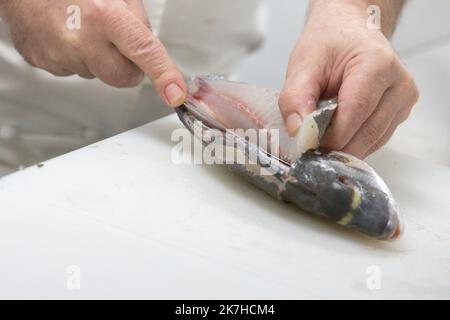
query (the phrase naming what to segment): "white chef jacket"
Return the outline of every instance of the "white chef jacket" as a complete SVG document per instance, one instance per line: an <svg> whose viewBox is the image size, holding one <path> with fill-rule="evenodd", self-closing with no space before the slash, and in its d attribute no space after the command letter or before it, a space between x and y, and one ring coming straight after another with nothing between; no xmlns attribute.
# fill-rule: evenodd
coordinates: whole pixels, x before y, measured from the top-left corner
<svg viewBox="0 0 450 320"><path fill-rule="evenodd" d="M125 89L118 89L110 87L97 80L87 80L74 76L64 78L54 76L46 72L27 65L19 54L15 51L9 38L7 26L0 22L0 175L2 169L31 165L78 148L156 119L169 113L170 109L164 106L153 90L150 81L146 81L137 88ZM178 66L187 77L197 74L221 74L228 75L239 60L260 45L264 36L264 18L265 4L261 0L143 0L154 31L159 37Z"/></svg>

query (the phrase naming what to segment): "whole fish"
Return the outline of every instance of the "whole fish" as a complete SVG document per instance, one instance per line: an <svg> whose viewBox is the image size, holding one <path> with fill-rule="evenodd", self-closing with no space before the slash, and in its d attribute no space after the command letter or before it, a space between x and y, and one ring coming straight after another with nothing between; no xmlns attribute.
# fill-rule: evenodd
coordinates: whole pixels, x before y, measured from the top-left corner
<svg viewBox="0 0 450 320"><path fill-rule="evenodd" d="M207 146L211 148L223 147L243 157L245 161L237 161L238 156L226 161L227 166L267 193L276 198L293 204L304 211L334 221L340 225L355 229L367 235L382 240L390 240L398 238L403 230L397 206L387 186L369 165L353 156L340 152L319 151L319 143L327 128L337 107L336 100L322 101L318 104L317 110L306 117L296 137L288 137L278 105L279 92L275 89L263 88L247 84L227 81L219 77L203 76L194 78L190 83L188 99L184 106L177 108L178 116L186 127ZM250 129L258 130L267 134L269 142L262 146L248 137L246 133ZM279 144L271 144L276 139Z"/></svg>

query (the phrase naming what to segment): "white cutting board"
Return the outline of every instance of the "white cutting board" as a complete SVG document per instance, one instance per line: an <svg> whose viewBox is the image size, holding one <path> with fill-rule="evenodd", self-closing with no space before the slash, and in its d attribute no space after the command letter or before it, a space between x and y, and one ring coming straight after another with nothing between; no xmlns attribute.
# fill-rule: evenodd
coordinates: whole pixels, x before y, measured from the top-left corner
<svg viewBox="0 0 450 320"><path fill-rule="evenodd" d="M406 234L400 241L389 243L378 242L300 212L292 206L276 201L229 172L223 167L176 165L172 163L170 135L175 128L182 127L177 118L173 115L150 124L20 172L0 180L0 298L256 298L450 298L450 170L444 166L435 165L386 149L372 158L371 163L392 189L406 220Z"/></svg>

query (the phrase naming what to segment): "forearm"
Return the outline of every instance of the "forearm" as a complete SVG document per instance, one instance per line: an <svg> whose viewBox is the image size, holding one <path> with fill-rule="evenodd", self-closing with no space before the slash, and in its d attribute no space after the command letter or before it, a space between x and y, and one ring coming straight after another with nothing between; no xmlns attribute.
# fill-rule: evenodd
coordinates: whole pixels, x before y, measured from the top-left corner
<svg viewBox="0 0 450 320"><path fill-rule="evenodd" d="M342 11L351 11L355 13L355 19L358 19L361 24L366 24L368 17L367 9L372 5L378 6L380 8L381 20L381 30L386 37L390 38L394 32L400 15L406 1L407 0L310 0L309 16L312 17L316 15L321 15L325 12L332 12L332 14L338 14Z"/></svg>

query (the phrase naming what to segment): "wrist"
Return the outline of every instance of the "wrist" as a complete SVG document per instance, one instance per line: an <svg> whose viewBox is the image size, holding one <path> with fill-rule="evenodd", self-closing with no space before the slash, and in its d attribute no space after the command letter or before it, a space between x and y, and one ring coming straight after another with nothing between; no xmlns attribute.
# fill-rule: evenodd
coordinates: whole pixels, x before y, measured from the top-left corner
<svg viewBox="0 0 450 320"><path fill-rule="evenodd" d="M368 28L367 22L372 14L379 14L380 30L386 38L390 38L394 32L398 20L406 0L329 0L310 0L309 13L309 19L316 19L322 17L331 21L337 16L341 16L345 17L345 20L352 23L357 26ZM369 8L372 6L378 7L378 12L374 12ZM336 21L342 21L342 19L336 19Z"/></svg>

